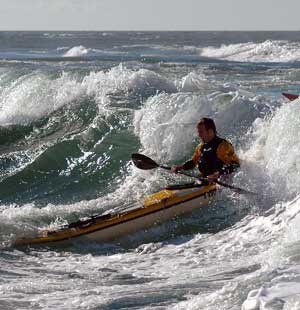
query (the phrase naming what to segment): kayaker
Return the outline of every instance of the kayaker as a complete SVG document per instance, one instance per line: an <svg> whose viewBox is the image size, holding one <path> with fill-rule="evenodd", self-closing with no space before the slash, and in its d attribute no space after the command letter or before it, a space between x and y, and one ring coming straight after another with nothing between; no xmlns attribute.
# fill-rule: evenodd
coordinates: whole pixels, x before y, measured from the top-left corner
<svg viewBox="0 0 300 310"><path fill-rule="evenodd" d="M197 166L202 176L207 178L209 183L213 182L221 176L230 174L240 167L240 161L236 154L232 145L230 142L217 136L216 127L213 119L207 118L202 118L197 125L198 135L202 142L196 148L192 159L186 162L182 165L176 165L172 166L171 171L175 173L181 170L189 170L194 168Z"/></svg>

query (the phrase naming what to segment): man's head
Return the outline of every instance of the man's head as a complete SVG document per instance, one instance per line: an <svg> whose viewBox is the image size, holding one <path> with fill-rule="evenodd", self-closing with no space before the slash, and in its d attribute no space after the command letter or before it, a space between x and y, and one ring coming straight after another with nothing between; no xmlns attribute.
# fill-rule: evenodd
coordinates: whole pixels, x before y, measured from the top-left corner
<svg viewBox="0 0 300 310"><path fill-rule="evenodd" d="M216 128L215 124L213 120L209 118L203 118L198 122L197 127L198 134L201 140L205 143L210 142L216 135Z"/></svg>

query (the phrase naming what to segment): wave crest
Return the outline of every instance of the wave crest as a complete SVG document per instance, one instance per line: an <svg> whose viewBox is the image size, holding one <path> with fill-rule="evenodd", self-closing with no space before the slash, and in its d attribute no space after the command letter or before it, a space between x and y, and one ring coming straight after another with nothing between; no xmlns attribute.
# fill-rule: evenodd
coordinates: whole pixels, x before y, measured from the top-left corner
<svg viewBox="0 0 300 310"><path fill-rule="evenodd" d="M76 46L68 50L64 55L64 57L79 57L85 55L89 53L90 49L87 48L81 45L80 46Z"/></svg>
<svg viewBox="0 0 300 310"><path fill-rule="evenodd" d="M251 42L245 43L222 45L219 47L205 47L200 50L200 55L205 57L214 58L233 61L246 62L293 62L300 61L300 43L296 42L283 41L277 41L267 40L260 43L255 43Z"/></svg>

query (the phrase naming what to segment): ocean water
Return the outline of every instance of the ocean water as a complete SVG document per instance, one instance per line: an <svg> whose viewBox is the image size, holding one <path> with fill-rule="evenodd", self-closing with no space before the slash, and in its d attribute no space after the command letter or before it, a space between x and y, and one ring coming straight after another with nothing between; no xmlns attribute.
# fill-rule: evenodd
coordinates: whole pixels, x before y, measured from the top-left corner
<svg viewBox="0 0 300 310"><path fill-rule="evenodd" d="M300 99L290 102L281 96L282 92L300 93L300 32L0 32L0 262L0 310L27 309L116 309L295 310L300 309ZM145 196L162 188L167 184L191 181L184 177L158 170L142 171L133 166L130 159L133 152L140 152L164 164L180 163L189 158L198 142L195 125L202 116L214 117L220 135L232 141L242 161L242 168L233 178L234 185L259 193L260 199L236 194L227 189L221 189L209 208L162 224L106 245L74 240L65 245L55 244L39 246L16 247L11 244L18 238L104 212L122 210L140 202Z"/></svg>

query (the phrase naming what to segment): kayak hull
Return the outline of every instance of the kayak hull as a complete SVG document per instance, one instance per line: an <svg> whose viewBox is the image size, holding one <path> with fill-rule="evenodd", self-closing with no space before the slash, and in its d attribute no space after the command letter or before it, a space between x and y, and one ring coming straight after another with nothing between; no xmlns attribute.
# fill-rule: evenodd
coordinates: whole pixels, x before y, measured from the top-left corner
<svg viewBox="0 0 300 310"><path fill-rule="evenodd" d="M29 238L22 238L15 241L13 245L28 245L62 241L73 238L82 237L89 240L99 242L108 242L133 233L156 225L185 213L208 206L216 192L216 185L209 185L207 186L186 188L180 189L165 189L145 198L141 207L130 209L117 214L108 214L95 216L87 220L80 221L61 227L54 231L46 230L40 232L38 236Z"/></svg>
<svg viewBox="0 0 300 310"><path fill-rule="evenodd" d="M209 192L209 194L199 196L190 200L170 206L171 207L165 206L158 210L153 210L153 212L146 213L127 222L123 222L119 224L114 227L110 227L102 231L100 230L94 232L85 236L89 239L97 242L101 241L103 242L112 240L147 228L152 227L163 222L181 215L187 213L189 213L196 209L202 208L208 205L212 198L215 192Z"/></svg>

